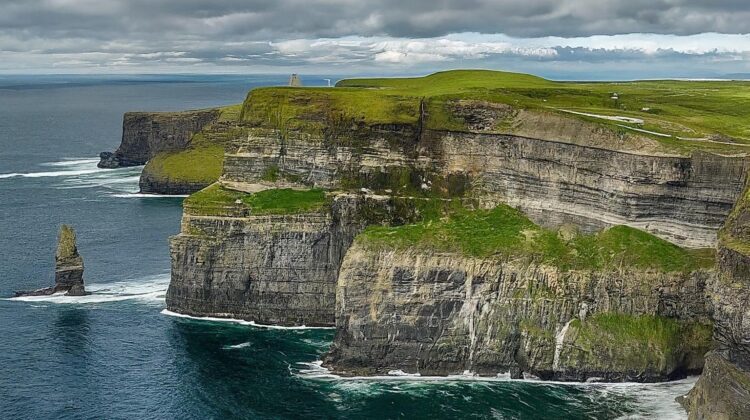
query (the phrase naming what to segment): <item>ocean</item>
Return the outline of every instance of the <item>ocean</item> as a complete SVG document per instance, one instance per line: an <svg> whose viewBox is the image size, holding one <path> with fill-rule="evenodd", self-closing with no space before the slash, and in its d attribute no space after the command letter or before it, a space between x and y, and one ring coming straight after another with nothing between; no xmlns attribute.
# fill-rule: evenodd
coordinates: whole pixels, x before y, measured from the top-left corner
<svg viewBox="0 0 750 420"><path fill-rule="evenodd" d="M110 170L96 169L98 152L114 150L119 143L124 111L165 111L202 108L241 102L252 86L284 84L288 76L0 76L0 419L61 419L378 418L469 418L532 419L685 418L685 413L673 399L689 390L696 378L662 384L572 384L511 380L504 376L479 380L469 375L446 378L395 376L375 378L336 378L316 363L332 342L334 331L326 329L268 329L244 323L184 318L165 313L164 295L169 281L168 237L179 231L182 198L137 195L140 167ZM79 250L84 259L86 288L94 294L76 298L46 297L10 299L14 291L52 285L56 236L60 223L71 223L77 231ZM302 77L307 85L325 85L323 77Z"/></svg>

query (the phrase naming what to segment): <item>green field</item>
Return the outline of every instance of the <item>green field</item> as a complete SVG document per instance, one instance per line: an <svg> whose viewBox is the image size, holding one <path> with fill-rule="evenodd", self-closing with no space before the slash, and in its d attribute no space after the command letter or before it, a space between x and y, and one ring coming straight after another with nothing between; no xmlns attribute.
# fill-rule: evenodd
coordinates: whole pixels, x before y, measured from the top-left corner
<svg viewBox="0 0 750 420"><path fill-rule="evenodd" d="M550 81L530 75L482 70L458 70L436 73L425 77L411 78L350 79L340 81L335 88L257 88L249 93L240 113L240 120L251 125L287 130L320 131L343 120L349 123L380 124L417 124L420 118L420 103L424 103L425 117L423 123L430 129L469 130L465 116L456 111L456 104L488 108L496 104L508 105L512 109L489 131L556 139L555 136L572 137L593 133L591 126L605 129L604 137L621 140L630 149L684 154L696 149L728 153L745 153L750 143L750 83L729 81L644 81L595 83ZM603 116L637 118L644 123L606 120ZM592 116L578 115L570 112L596 114ZM621 147L613 139L611 147Z"/></svg>
<svg viewBox="0 0 750 420"><path fill-rule="evenodd" d="M538 262L558 267L563 270L574 269L617 269L621 267L633 267L645 269L654 269L667 272L682 271L711 267L714 263L712 250L691 250L685 249L640 230L624 226L616 226L592 235L580 234L569 236L537 226L520 211L505 205L501 205L491 210L458 210L446 218L397 227L369 226L357 239L360 243L379 249L431 249L437 251L456 252L473 257L529 257Z"/></svg>

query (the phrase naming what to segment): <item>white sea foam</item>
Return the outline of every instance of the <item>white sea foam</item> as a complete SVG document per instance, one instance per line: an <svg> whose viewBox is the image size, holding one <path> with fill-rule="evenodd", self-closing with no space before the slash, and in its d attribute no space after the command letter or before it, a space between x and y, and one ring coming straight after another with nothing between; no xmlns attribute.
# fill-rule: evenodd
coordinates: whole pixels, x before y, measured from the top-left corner
<svg viewBox="0 0 750 420"><path fill-rule="evenodd" d="M252 346L252 343L248 342L244 342L239 344L233 345L224 346L224 349L240 349L250 347Z"/></svg>
<svg viewBox="0 0 750 420"><path fill-rule="evenodd" d="M185 198L190 195L175 195L157 194L135 193L118 193L110 195L113 197L120 198Z"/></svg>
<svg viewBox="0 0 750 420"><path fill-rule="evenodd" d="M84 296L67 296L63 293L43 296L29 296L8 298L5 300L28 302L41 302L59 304L89 304L115 302L129 300L137 300L142 302L163 304L170 277L168 273L144 278L110 283L94 283L85 285L86 291L90 293Z"/></svg>
<svg viewBox="0 0 750 420"><path fill-rule="evenodd" d="M138 183L142 167L136 167L109 169L97 167L98 159L90 158L67 158L60 161L40 163L39 166L49 168L48 170L8 173L0 174L0 179L23 178L48 178L57 179L55 187L62 189L91 188L102 187L121 193L132 193L138 191Z"/></svg>
<svg viewBox="0 0 750 420"><path fill-rule="evenodd" d="M51 166L56 167L63 166L72 166L86 164L97 164L99 161L99 159L91 158L68 158L61 161L53 162L48 162L40 164L42 166Z"/></svg>
<svg viewBox="0 0 750 420"><path fill-rule="evenodd" d="M72 176L96 173L97 172L102 171L102 169L80 169L78 170L48 171L39 172L19 173L12 173L0 174L0 179L19 177L30 178L49 177Z"/></svg>
<svg viewBox="0 0 750 420"><path fill-rule="evenodd" d="M249 321L230 318L231 314L227 314L227 317L199 317L182 314L165 309L160 312L165 315L189 319L201 321L218 322L226 322L262 328L272 329L287 330L325 329L333 329L336 327L327 327L297 326L284 326L260 324L253 321Z"/></svg>
<svg viewBox="0 0 750 420"><path fill-rule="evenodd" d="M660 383L613 383L591 382L583 383L577 382L545 381L537 379L530 379L518 380L511 379L509 373L499 373L495 376L479 376L470 372L465 372L460 375L436 376L422 376L417 373L405 374L400 370L390 371L388 375L344 377L333 373L328 369L322 366L321 360L308 363L297 363L302 368L290 370L295 375L303 379L331 381L339 382L343 384L356 383L358 387L387 382L412 383L412 384L437 382L444 383L470 382L475 383L507 382L532 383L546 385L574 387L634 400L634 406L635 412L622 417L624 419L658 418L662 420L685 419L687 414L675 400L676 397L684 395L693 387L698 378L692 377L680 380Z"/></svg>

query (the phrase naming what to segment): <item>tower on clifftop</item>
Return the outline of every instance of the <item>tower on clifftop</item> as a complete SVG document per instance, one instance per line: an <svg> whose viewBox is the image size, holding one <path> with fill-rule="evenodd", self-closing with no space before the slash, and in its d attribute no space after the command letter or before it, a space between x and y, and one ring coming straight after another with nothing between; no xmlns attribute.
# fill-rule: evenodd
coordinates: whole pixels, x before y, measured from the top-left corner
<svg viewBox="0 0 750 420"><path fill-rule="evenodd" d="M302 83L299 77L296 73L295 73L290 76L290 77L288 86L293 87L301 87Z"/></svg>

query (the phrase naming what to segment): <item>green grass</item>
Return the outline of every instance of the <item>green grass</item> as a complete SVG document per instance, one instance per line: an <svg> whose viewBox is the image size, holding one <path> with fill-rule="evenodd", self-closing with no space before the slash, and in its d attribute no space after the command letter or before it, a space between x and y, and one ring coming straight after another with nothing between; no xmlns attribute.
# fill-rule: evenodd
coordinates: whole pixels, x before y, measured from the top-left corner
<svg viewBox="0 0 750 420"><path fill-rule="evenodd" d="M225 145L233 139L242 137L246 134L244 129L233 124L238 121L241 106L240 104L219 108L221 113L218 124L208 125L199 132L194 134L188 147L184 150L163 152L158 154L148 161L144 171L153 176L161 179L201 184L209 184L217 181L222 172Z"/></svg>
<svg viewBox="0 0 750 420"><path fill-rule="evenodd" d="M252 125L278 129L321 132L335 121L346 126L382 124L414 124L419 120L421 99L426 105L426 127L434 129L467 130L466 122L454 110L457 100L505 104L534 115L554 114L563 118L604 128L614 137L647 138L665 152L686 154L696 149L727 153L747 152L750 148L736 145L750 143L750 83L729 81L646 81L610 83L556 82L525 74L478 70L458 70L436 73L425 77L409 78L353 79L339 81L336 88L263 88L252 90L243 105L240 115L241 120ZM498 123L497 131L522 134L528 132L553 139L559 124L553 123L548 127L537 128L536 120L522 116ZM602 115L635 117L645 120L643 126L563 113L563 109ZM684 140L673 137L660 137L629 130L618 125L630 126L686 138L708 138L722 140L718 142ZM620 99L611 100L611 94L617 92Z"/></svg>
<svg viewBox="0 0 750 420"><path fill-rule="evenodd" d="M662 369L668 364L678 362L682 354L690 354L700 357L711 348L712 325L707 324L682 322L672 318L649 315L633 315L618 313L600 313L587 317L584 322L577 319L571 322L571 327L579 332L575 344L578 349L590 351L590 354L606 354L607 358L636 370L649 368ZM597 363L598 359L591 362Z"/></svg>
<svg viewBox="0 0 750 420"><path fill-rule="evenodd" d="M191 214L213 215L236 214L240 212L252 215L279 214L289 214L317 212L327 208L329 201L324 190L317 189L306 190L284 189L271 189L251 194L227 189L218 184L214 184L186 198L184 203L185 211Z"/></svg>
<svg viewBox="0 0 750 420"><path fill-rule="evenodd" d="M608 269L631 268L653 269L667 272L688 271L698 268L707 268L713 266L713 254L711 250L686 250L645 232L625 226L616 226L593 235L577 235L567 241L556 232L537 226L520 211L505 205L501 205L491 210L476 210L454 209L451 215L439 220L429 220L415 224L394 227L370 226L357 238L359 242L375 248L406 249L410 248L454 252L476 257L529 257L536 261L564 269Z"/></svg>
<svg viewBox="0 0 750 420"><path fill-rule="evenodd" d="M57 248L56 253L56 259L63 260L74 257L77 251L76 244L76 234L73 228L69 225L63 223L60 228Z"/></svg>
<svg viewBox="0 0 750 420"><path fill-rule="evenodd" d="M201 143L182 151L160 153L148 161L144 170L151 174L165 179L196 183L210 183L216 181L221 174L223 162L224 146L220 144Z"/></svg>
<svg viewBox="0 0 750 420"><path fill-rule="evenodd" d="M231 105L219 108L220 112L219 121L222 122L235 122L239 121L239 117L242 109L242 104L234 104L236 105Z"/></svg>

